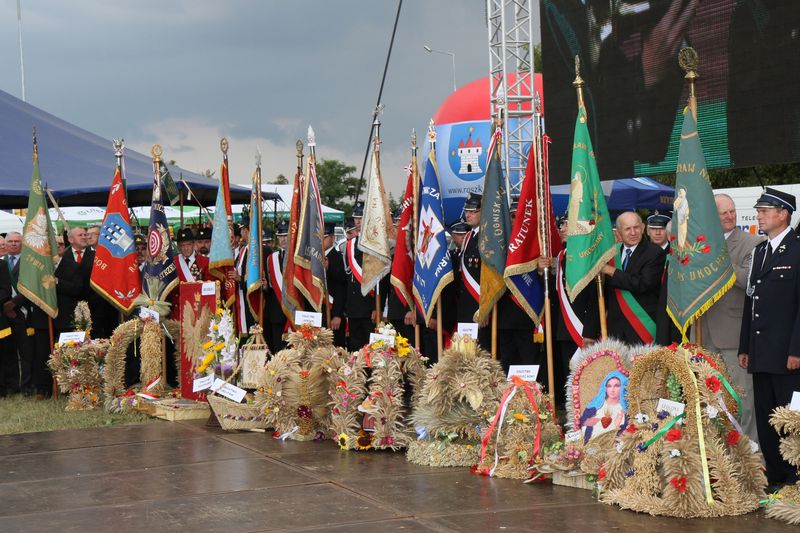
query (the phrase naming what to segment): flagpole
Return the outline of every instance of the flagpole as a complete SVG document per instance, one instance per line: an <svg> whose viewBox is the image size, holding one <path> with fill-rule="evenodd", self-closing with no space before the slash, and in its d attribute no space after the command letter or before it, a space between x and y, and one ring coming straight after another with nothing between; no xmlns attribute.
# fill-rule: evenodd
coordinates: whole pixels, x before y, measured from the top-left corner
<svg viewBox="0 0 800 533"><path fill-rule="evenodd" d="M259 150L256 155L256 199L257 213L251 213L251 219L250 224L252 225L254 222L253 218L257 217L257 234L259 241L258 245L259 251L259 279L264 280L264 263L263 250L262 215L262 206L261 175L261 154ZM264 329L264 311L263 292L259 292L260 296L260 302L258 316L258 321L263 333Z"/></svg>
<svg viewBox="0 0 800 533"><path fill-rule="evenodd" d="M413 183L412 188L413 192L412 197L412 248L414 256L416 256L417 246L419 189L417 175L417 141L416 130L412 128L411 142L412 150L411 173ZM410 311L414 318L415 349L419 351L421 342L421 329L417 319L416 304L412 301L408 302ZM441 346L439 340L441 337L441 330L437 324L437 343L439 354L441 354ZM441 311L437 311L437 323L439 325L438 315Z"/></svg>
<svg viewBox="0 0 800 533"><path fill-rule="evenodd" d="M534 162L536 170L536 183L537 197L542 206L538 211L538 230L542 256L549 258L552 252L550 238L550 195L547 162L544 156L544 134L541 107L541 100L539 94L535 92L534 99L535 112L534 117ZM543 318L544 322L548 388L548 394L551 404L555 409L555 386L551 307L549 281L549 262L543 273L544 301Z"/></svg>
<svg viewBox="0 0 800 533"><path fill-rule="evenodd" d="M189 195L198 205L200 209L200 213L205 215L208 222L213 223L213 219L208 211L199 200L193 192L187 182L183 179L181 174L180 180L186 188ZM202 220L200 220L199 224L202 224Z"/></svg>
<svg viewBox="0 0 800 533"><path fill-rule="evenodd" d="M161 156L163 152L162 148L159 144L152 145L151 152L153 165L154 179L154 194L157 187L159 192L161 187L160 174L160 170ZM161 375L164 383L166 383L167 377L166 349L165 338L162 334L161 337L161 347L162 359L161 363L162 371ZM151 214L151 221L152 219L152 212Z"/></svg>
<svg viewBox="0 0 800 533"><path fill-rule="evenodd" d="M441 295L436 305L437 337L437 361L441 359L442 354L443 350L443 336L442 313L442 302Z"/></svg>
<svg viewBox="0 0 800 533"><path fill-rule="evenodd" d="M307 172L309 180L311 175L311 167L314 166L314 173L316 176L316 145L315 136L313 128L309 125L307 138L309 149L308 165L309 171ZM326 268L325 285L323 291L323 304L325 308L327 328L331 328L332 312L332 306L329 297L327 278L327 270ZM323 243L325 237L323 228L322 234L320 237L320 243ZM308 210L312 208L312 206L307 206ZM322 223L324 227L324 215ZM323 244L323 256L325 252Z"/></svg>
<svg viewBox="0 0 800 533"><path fill-rule="evenodd" d="M380 138L380 121L378 118L378 114L380 110L377 111L375 115L373 126L375 130L374 147L374 157L379 157L381 139ZM380 281L379 279L375 288L375 322L376 328L382 321L380 301ZM376 168L380 168L380 162L378 159Z"/></svg>
<svg viewBox="0 0 800 533"><path fill-rule="evenodd" d="M122 170L122 159L123 155L124 139L114 139L112 142L114 150L114 154L116 159L117 168L119 169L123 195L126 208L130 210L127 200L126 178ZM119 324L124 323L124 315L122 311L118 311Z"/></svg>
<svg viewBox="0 0 800 533"><path fill-rule="evenodd" d="M607 339L607 328L605 298L604 298L602 274L598 274L596 278L598 297L598 305L601 336L601 340ZM579 109L583 108L587 118L589 113L586 114L583 93L584 81L580 75L580 58L577 54L575 57L575 68L576 76L572 86L576 88Z"/></svg>

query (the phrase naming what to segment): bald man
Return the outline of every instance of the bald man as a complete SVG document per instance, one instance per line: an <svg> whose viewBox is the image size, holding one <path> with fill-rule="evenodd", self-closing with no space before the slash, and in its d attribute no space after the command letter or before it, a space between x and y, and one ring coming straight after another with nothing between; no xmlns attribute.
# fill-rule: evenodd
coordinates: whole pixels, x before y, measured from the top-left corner
<svg viewBox="0 0 800 533"><path fill-rule="evenodd" d="M616 227L621 243L619 247L619 261L602 266L606 296L608 335L630 344L648 343L653 342L655 334L655 323L666 252L658 246L642 238L644 233L644 225L638 213L629 211L620 214L616 221ZM599 325L593 320L586 324L585 336L591 338L599 338Z"/></svg>

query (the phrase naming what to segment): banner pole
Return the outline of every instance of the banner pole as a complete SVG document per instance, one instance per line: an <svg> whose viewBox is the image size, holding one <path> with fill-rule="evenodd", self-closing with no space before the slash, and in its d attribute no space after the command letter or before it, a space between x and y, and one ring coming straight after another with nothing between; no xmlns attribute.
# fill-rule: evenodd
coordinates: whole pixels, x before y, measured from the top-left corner
<svg viewBox="0 0 800 533"><path fill-rule="evenodd" d="M596 278L597 283L599 315L601 334L601 340L606 340L608 336L607 328L606 311L605 298L604 298L602 274L598 274Z"/></svg>
<svg viewBox="0 0 800 533"><path fill-rule="evenodd" d="M498 315L497 304L494 304L492 309L491 326L491 355L494 360L497 360L497 333Z"/></svg>
<svg viewBox="0 0 800 533"><path fill-rule="evenodd" d="M53 353L54 347L54 329L53 320L48 314L49 343L50 349L50 353ZM56 377L52 374L52 399L57 400L59 396L59 391Z"/></svg>
<svg viewBox="0 0 800 533"><path fill-rule="evenodd" d="M702 326L701 317L697 317L694 323L695 337L695 342L698 346L702 346L703 339L702 332Z"/></svg>
<svg viewBox="0 0 800 533"><path fill-rule="evenodd" d="M443 349L443 337L442 314L442 302L440 297L437 303L436 308L436 318L437 324L436 328L437 334L437 361L441 360Z"/></svg>
<svg viewBox="0 0 800 533"><path fill-rule="evenodd" d="M415 129L412 129L411 143L412 145L412 166L411 171L413 183L412 222L412 236L413 256L416 257L417 251L418 226L419 192L419 183L417 172L417 139ZM409 310L413 313L414 321L415 349L419 351L421 343L421 327L417 320L417 316L415 302L409 302ZM441 352L441 346L438 351Z"/></svg>

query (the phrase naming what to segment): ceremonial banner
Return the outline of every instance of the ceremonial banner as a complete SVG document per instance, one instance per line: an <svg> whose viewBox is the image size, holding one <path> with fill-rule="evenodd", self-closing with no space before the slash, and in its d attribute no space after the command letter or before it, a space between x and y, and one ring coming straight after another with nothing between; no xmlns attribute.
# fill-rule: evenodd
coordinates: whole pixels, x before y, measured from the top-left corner
<svg viewBox="0 0 800 533"><path fill-rule="evenodd" d="M141 291L141 278L136 259L136 252L129 212L123 185L121 167L117 166L109 193L108 203L97 244L90 282L93 289L123 313L128 314L134 306L134 301Z"/></svg>
<svg viewBox="0 0 800 533"><path fill-rule="evenodd" d="M160 162L159 170L160 174L160 178L164 186L164 189L167 195L170 205L174 205L180 201L180 194L167 166L162 162Z"/></svg>
<svg viewBox="0 0 800 533"><path fill-rule="evenodd" d="M689 325L715 303L735 283L735 273L732 267L705 163L696 122L697 113L695 100L692 96L684 113L676 175L674 211L672 226L670 253L668 261L668 286L667 311L684 338Z"/></svg>
<svg viewBox="0 0 800 533"><path fill-rule="evenodd" d="M161 200L161 188L158 162L154 162L154 180L148 236L148 256L143 270L144 278L142 290L150 299L158 301L165 301L170 293L179 283L178 273L174 260L174 253L171 242L167 220Z"/></svg>
<svg viewBox="0 0 800 533"><path fill-rule="evenodd" d="M391 220L391 216L380 170L380 159L379 150L376 142L373 154L370 176L367 186L364 204L364 213L361 230L358 239L358 248L363 252L361 292L363 296L368 295L378 284L383 277L390 272L392 261L392 246L396 238L395 230Z"/></svg>
<svg viewBox="0 0 800 533"><path fill-rule="evenodd" d="M182 397L194 401L206 401L205 392L193 392L193 381L196 367L200 365L206 353L202 346L210 339L208 332L211 318L219 306L220 300L219 282L185 282L180 284L178 304L181 336L180 348L181 352L181 363L180 388ZM203 286L215 285L213 291L203 291Z"/></svg>
<svg viewBox="0 0 800 533"><path fill-rule="evenodd" d="M301 201L304 191L305 178L302 174L301 168L298 167L295 177L290 212L290 218L288 230L287 244L283 267L283 279L291 281L283 284L281 298L282 309L290 325L294 323L295 310L303 310L303 297L301 293L291 280L295 279L295 256L293 252L296 248L298 233Z"/></svg>
<svg viewBox="0 0 800 533"><path fill-rule="evenodd" d="M232 220L231 213L227 156L225 153L221 167L221 177L216 200L212 228L212 235L209 256L209 273L215 278L219 279L221 284L222 301L226 308L230 308L236 299L236 284L232 276L234 272L234 259L231 244L231 229L228 223Z"/></svg>
<svg viewBox="0 0 800 533"><path fill-rule="evenodd" d="M22 245L19 263L19 276L16 290L36 305L50 317L55 318L58 313L54 262L57 258L57 248L49 214L41 183L38 156L38 148L34 138L33 167L27 213L22 238Z"/></svg>
<svg viewBox="0 0 800 533"><path fill-rule="evenodd" d="M610 218L598 175L595 157L588 130L586 110L581 102L578 111L574 136L570 192L568 207L568 237L566 250L565 275L566 287L570 300L574 300L578 293L595 278L602 268L615 255L615 241Z"/></svg>
<svg viewBox="0 0 800 533"><path fill-rule="evenodd" d="M443 206L434 150L432 148L428 155L425 172L419 193L419 207L416 255L414 266L413 293L417 307L424 316L426 325L430 319L441 292L453 279L453 269L443 224Z"/></svg>
<svg viewBox="0 0 800 533"><path fill-rule="evenodd" d="M555 222L549 194L545 194L541 199L537 193L537 178L535 170L536 156L532 145L528 158L525 178L518 203L518 207L509 242L504 276L506 285L519 305L526 311L535 324L539 324L544 302L544 284L537 272L537 260L546 248L550 257L556 256L561 250L561 242ZM547 170L547 159L546 155L547 139L542 144L545 151L543 155L543 167ZM549 191L549 181L546 174L542 178L543 184L542 190ZM542 230L539 225L546 217L547 221L547 228ZM547 239L547 246L541 241L543 237Z"/></svg>
<svg viewBox="0 0 800 533"><path fill-rule="evenodd" d="M506 290L503 274L506 266L506 257L510 227L509 207L505 180L502 172L500 156L502 137L502 129L497 125L490 144L487 158L488 166L484 183L479 235L479 249L481 260L480 295L479 308L475 315L475 322L481 323L489 316L495 304Z"/></svg>
<svg viewBox="0 0 800 533"><path fill-rule="evenodd" d="M326 276L324 263L323 232L323 219L319 188L317 180L314 157L310 155L308 163L308 177L306 181L299 220L300 222L296 247L293 249L295 266L294 284L300 291L316 312L321 312L326 290Z"/></svg>
<svg viewBox="0 0 800 533"><path fill-rule="evenodd" d="M409 307L412 300L414 264L413 251L413 242L414 192L418 182L418 174L416 156L414 156L410 165L406 191L401 206L401 214L396 239L395 251L392 266L390 280L399 299L404 307Z"/></svg>
<svg viewBox="0 0 800 533"><path fill-rule="evenodd" d="M260 169L257 169L253 177L253 184L251 196L249 236L248 243L248 252L246 272L246 284L247 302L251 312L258 322L262 316L263 310L263 300L262 279L264 275L264 266L262 254L261 231L262 209L260 193Z"/></svg>

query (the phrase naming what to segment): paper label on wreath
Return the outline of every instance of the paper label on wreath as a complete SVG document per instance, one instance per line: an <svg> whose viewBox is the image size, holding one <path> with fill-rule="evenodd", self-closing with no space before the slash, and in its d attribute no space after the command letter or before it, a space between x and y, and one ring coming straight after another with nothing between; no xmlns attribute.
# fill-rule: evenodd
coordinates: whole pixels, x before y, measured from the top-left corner
<svg viewBox="0 0 800 533"><path fill-rule="evenodd" d="M145 319L149 319L156 323L160 323L160 316L158 312L150 308L146 307L141 307L139 313L140 318Z"/></svg>
<svg viewBox="0 0 800 533"><path fill-rule="evenodd" d="M58 341L59 345L70 341L79 342L84 342L86 333L85 331L74 331L70 332L64 332L60 333Z"/></svg>
<svg viewBox="0 0 800 533"><path fill-rule="evenodd" d="M478 339L478 324L473 322L466 323L460 322L457 325L457 333L461 335L467 335L476 340Z"/></svg>
<svg viewBox="0 0 800 533"><path fill-rule="evenodd" d="M193 380L193 392L198 392L206 390L210 388L215 381L216 375L212 374L204 377Z"/></svg>
<svg viewBox="0 0 800 533"><path fill-rule="evenodd" d="M201 296L216 295L216 282L203 282L201 289Z"/></svg>
<svg viewBox="0 0 800 533"><path fill-rule="evenodd" d="M395 343L395 335L387 335L376 333L370 333L369 343L372 344L379 341L383 341L386 345L390 347L394 347Z"/></svg>
<svg viewBox="0 0 800 533"><path fill-rule="evenodd" d="M583 432L580 428L579 430L570 431L565 434L565 442L567 443L574 442L578 442L583 440Z"/></svg>
<svg viewBox="0 0 800 533"><path fill-rule="evenodd" d="M301 311L295 311L295 325L309 324L315 327L322 327L322 313L317 312Z"/></svg>
<svg viewBox="0 0 800 533"><path fill-rule="evenodd" d="M800 391L794 391L792 397L789 407L790 410L795 411L800 411Z"/></svg>
<svg viewBox="0 0 800 533"><path fill-rule="evenodd" d="M241 402L244 398L247 391L229 383L226 383L223 379L216 378L211 388L215 392L236 402Z"/></svg>
<svg viewBox="0 0 800 533"><path fill-rule="evenodd" d="M663 398L660 398L657 404L656 409L657 412L665 411L671 416L675 417L680 415L684 413L685 407L684 403L677 402Z"/></svg>
<svg viewBox="0 0 800 533"><path fill-rule="evenodd" d="M239 386L247 388L257 388L259 374L265 365L267 358L267 350L263 345L255 347L250 345L246 345L241 348L241 376L239 382Z"/></svg>
<svg viewBox="0 0 800 533"><path fill-rule="evenodd" d="M514 376L517 376L527 382L535 382L537 378L540 366L538 365L510 365L508 374L507 381L511 381Z"/></svg>

